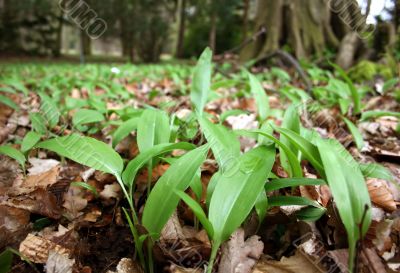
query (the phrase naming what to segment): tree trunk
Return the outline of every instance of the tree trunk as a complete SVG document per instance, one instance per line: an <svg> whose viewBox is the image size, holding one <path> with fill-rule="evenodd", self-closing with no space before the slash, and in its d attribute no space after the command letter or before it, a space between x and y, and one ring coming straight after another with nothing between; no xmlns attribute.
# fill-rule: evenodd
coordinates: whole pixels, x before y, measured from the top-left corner
<svg viewBox="0 0 400 273"><path fill-rule="evenodd" d="M258 39L244 48L241 53L240 59L244 61L262 56L275 51L285 44L291 47L296 57L301 58L314 54L321 55L324 49L329 45L335 47L339 46L339 42L331 26L331 12L325 0L293 0L289 1L283 0L260 0L258 3L255 25L255 33L262 27L267 28L266 35L258 36Z"/></svg>
<svg viewBox="0 0 400 273"><path fill-rule="evenodd" d="M216 23L217 19L217 15L214 9L211 11L210 26L209 41L209 45L212 51L215 53L216 45L216 27L217 27Z"/></svg>
<svg viewBox="0 0 400 273"><path fill-rule="evenodd" d="M186 0L180 0L179 3L179 24L178 35L176 51L176 58L182 58L184 54L183 53L184 39L186 24L186 11L185 13L186 5Z"/></svg>
<svg viewBox="0 0 400 273"><path fill-rule="evenodd" d="M248 18L249 12L250 0L244 0L243 3L244 4L243 11L244 9L243 16L243 30L242 37L244 41L247 37L248 27Z"/></svg>

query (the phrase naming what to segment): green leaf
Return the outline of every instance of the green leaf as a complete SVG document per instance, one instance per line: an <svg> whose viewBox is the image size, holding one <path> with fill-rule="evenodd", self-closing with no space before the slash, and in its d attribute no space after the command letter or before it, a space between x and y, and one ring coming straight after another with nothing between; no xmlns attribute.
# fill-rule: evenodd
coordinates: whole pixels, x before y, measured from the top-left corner
<svg viewBox="0 0 400 273"><path fill-rule="evenodd" d="M355 253L356 242L366 233L371 222L371 203L367 187L358 164L340 144L336 139L324 140L320 139L318 143L318 146L328 182L330 188L341 218L347 232L349 243L349 258L350 270L353 270L353 265ZM366 206L368 210L364 216ZM360 232L360 226L362 221L361 233Z"/></svg>
<svg viewBox="0 0 400 273"><path fill-rule="evenodd" d="M302 177L303 175L301 166L299 161L297 158L289 148L281 142L271 135L259 130L253 130L249 131L243 130L236 130L235 133L246 136L252 137L252 134L261 135L267 138L272 141L277 145L282 148L285 152L288 158L292 172L294 177Z"/></svg>
<svg viewBox="0 0 400 273"><path fill-rule="evenodd" d="M260 82L257 78L257 77L253 75L249 72L248 75L250 82L251 93L252 93L255 99L257 106L259 115L261 120L265 120L268 116L269 112L269 100Z"/></svg>
<svg viewBox="0 0 400 273"><path fill-rule="evenodd" d="M57 106L51 98L43 93L40 93L41 101L40 111L42 115L47 122L49 128L53 128L58 124L60 116L60 113Z"/></svg>
<svg viewBox="0 0 400 273"><path fill-rule="evenodd" d="M324 173L324 169L321 163L319 152L317 147L309 141L302 137L298 134L290 130L283 128L274 127L275 130L286 137L295 147L301 151L304 156L314 167L322 176Z"/></svg>
<svg viewBox="0 0 400 273"><path fill-rule="evenodd" d="M385 116L391 116L395 117L400 118L400 114L399 112L385 111L365 111L367 112L363 112L361 117L361 121L370 120L368 119L373 119Z"/></svg>
<svg viewBox="0 0 400 273"><path fill-rule="evenodd" d="M379 164L374 163L371 163L367 164L359 164L359 166L364 176L365 177L382 179L388 181L394 181L394 179L393 175L388 169L383 166Z"/></svg>
<svg viewBox="0 0 400 273"><path fill-rule="evenodd" d="M232 109L234 110L230 110L223 112L220 116L220 123L222 123L229 117L234 116L238 116L244 114L248 114L248 111L243 110L239 109Z"/></svg>
<svg viewBox="0 0 400 273"><path fill-rule="evenodd" d="M47 133L46 121L44 117L39 113L38 112L34 112L29 114L31 122L31 125L32 129L38 133L43 135Z"/></svg>
<svg viewBox="0 0 400 273"><path fill-rule="evenodd" d="M169 119L166 113L162 111L153 109L146 109L142 114L138 122L137 133L137 142L140 152L144 152L156 145L169 142L170 134L170 130Z"/></svg>
<svg viewBox="0 0 400 273"><path fill-rule="evenodd" d="M0 273L8 273L11 269L13 256L12 252L7 249L0 254Z"/></svg>
<svg viewBox="0 0 400 273"><path fill-rule="evenodd" d="M261 191L258 196L255 204L255 208L259 221L259 226L260 226L265 218L267 212L268 206L268 199L265 191Z"/></svg>
<svg viewBox="0 0 400 273"><path fill-rule="evenodd" d="M2 145L4 146L0 146L0 154L3 154L11 158L12 158L18 162L25 171L25 164L26 160L24 155L18 150L8 145Z"/></svg>
<svg viewBox="0 0 400 273"><path fill-rule="evenodd" d="M112 143L113 147L114 147L119 143L133 131L137 128L139 119L136 117L135 117L128 120L121 124L118 128L113 134L113 138Z"/></svg>
<svg viewBox="0 0 400 273"><path fill-rule="evenodd" d="M144 226L150 234L157 234L157 236L153 236L154 239L158 239L160 232L177 207L180 198L175 193L175 191L183 191L187 189L192 181L193 177L196 175L197 171L205 159L208 151L208 145L205 145L189 152L181 157L173 164L172 164L155 185L148 198L143 213L142 222Z"/></svg>
<svg viewBox="0 0 400 273"><path fill-rule="evenodd" d="M207 233L210 239L211 238L213 237L213 228L211 223L208 219L201 206L187 194L185 192L176 190L175 192L190 208L203 226Z"/></svg>
<svg viewBox="0 0 400 273"><path fill-rule="evenodd" d="M288 187L293 187L311 185L323 185L327 183L324 180L320 179L300 178L282 178L280 179L275 179L265 184L265 188L266 192L269 192L277 190Z"/></svg>
<svg viewBox="0 0 400 273"><path fill-rule="evenodd" d="M272 196L268 198L269 202L269 207L282 206L291 206L295 205L300 206L309 206L321 208L321 206L317 202L307 198L296 196Z"/></svg>
<svg viewBox="0 0 400 273"><path fill-rule="evenodd" d="M25 136L22 141L21 148L21 152L25 153L32 149L40 140L41 139L41 135L33 131L29 131Z"/></svg>
<svg viewBox="0 0 400 273"><path fill-rule="evenodd" d="M191 97L191 101L197 113L201 116L204 108L207 102L208 96L210 89L211 76L212 64L212 51L208 48L206 48L201 55L194 70L191 91L190 95Z"/></svg>
<svg viewBox="0 0 400 273"><path fill-rule="evenodd" d="M300 134L300 120L298 112L298 108L297 105L293 104L285 111L284 120L283 118L282 128L284 128L292 131L298 134ZM293 175L288 158L283 148L279 146L280 156L280 161L283 168L288 172L291 177L293 177ZM280 137L280 141L290 149L294 154L297 158L298 153L298 149L292 143L285 135L281 135Z"/></svg>
<svg viewBox="0 0 400 273"><path fill-rule="evenodd" d="M99 112L95 110L87 109L79 109L74 115L72 121L73 125L76 126L84 125L84 124L100 122L104 121L104 116Z"/></svg>
<svg viewBox="0 0 400 273"><path fill-rule="evenodd" d="M310 222L314 222L318 220L326 213L326 209L322 208L314 207L305 207L307 208L303 208L295 213L297 218L300 220Z"/></svg>
<svg viewBox="0 0 400 273"><path fill-rule="evenodd" d="M349 120L348 119L343 117L343 119L351 133L358 149L361 150L364 146L365 145L362 134L360 132L356 126Z"/></svg>
<svg viewBox="0 0 400 273"><path fill-rule="evenodd" d="M235 173L230 173L230 177L223 173L220 177L211 199L209 213L209 219L214 229L214 233L213 242L217 245L228 239L231 234L239 227L248 215L254 206L260 193L263 189L265 182L269 175L275 160L275 148L272 146L268 147L264 146L260 146L248 152L239 158L239 164Z"/></svg>
<svg viewBox="0 0 400 273"><path fill-rule="evenodd" d="M354 114L358 114L361 113L361 99L357 89L352 81L347 74L342 68L335 64L331 63L331 64L335 69L338 73L348 85L350 90L353 101L354 107L354 111L353 109Z"/></svg>
<svg viewBox="0 0 400 273"><path fill-rule="evenodd" d="M199 116L199 122L204 135L209 143L220 169L223 173L231 171L232 166L237 165L237 160L240 155L240 143L236 136L225 127L222 125L214 124L207 119Z"/></svg>
<svg viewBox="0 0 400 273"><path fill-rule="evenodd" d="M83 137L77 134L74 134L62 137L58 137L38 143L35 147L46 149L54 152L62 156L86 166L120 177L123 167L123 160L112 148L105 143L89 137Z"/></svg>
<svg viewBox="0 0 400 273"><path fill-rule="evenodd" d="M150 160L155 157L174 150L178 149L187 150L191 150L197 147L192 144L184 142L179 143L166 143L157 145L151 148L145 152L140 153L139 155L129 162L122 175L123 180L125 184L129 185L133 185L134 180L138 171Z"/></svg>
<svg viewBox="0 0 400 273"><path fill-rule="evenodd" d="M6 96L2 95L0 95L0 103L1 103L15 110L18 110L19 108L19 107L13 100Z"/></svg>

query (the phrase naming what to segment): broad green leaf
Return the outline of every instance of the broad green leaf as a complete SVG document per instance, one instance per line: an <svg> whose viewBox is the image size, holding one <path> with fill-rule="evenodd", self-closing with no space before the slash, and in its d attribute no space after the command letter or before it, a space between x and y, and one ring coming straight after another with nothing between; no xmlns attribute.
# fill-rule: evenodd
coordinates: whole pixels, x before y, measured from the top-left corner
<svg viewBox="0 0 400 273"><path fill-rule="evenodd" d="M385 111L366 111L368 112L363 112L361 117L361 121L370 120L368 119L373 119L385 116L391 116L395 117L400 118L400 114L399 112Z"/></svg>
<svg viewBox="0 0 400 273"><path fill-rule="evenodd" d="M46 121L44 117L39 112L29 113L31 124L32 129L38 133L43 135L47 133Z"/></svg>
<svg viewBox="0 0 400 273"><path fill-rule="evenodd" d="M7 249L0 253L0 273L6 273L10 272L12 264L13 256L12 252L9 250Z"/></svg>
<svg viewBox="0 0 400 273"><path fill-rule="evenodd" d="M24 155L20 151L16 149L11 146L7 145L2 145L4 146L0 146L0 154L3 154L15 160L20 164L23 169L25 169L25 164L26 160Z"/></svg>
<svg viewBox="0 0 400 273"><path fill-rule="evenodd" d="M137 172L150 160L155 157L163 154L177 149L186 150L191 150L197 147L192 144L184 142L178 143L166 143L157 145L151 148L145 152L140 153L139 155L129 162L122 175L123 180L126 185L132 185L136 176Z"/></svg>
<svg viewBox="0 0 400 273"><path fill-rule="evenodd" d="M137 130L137 142L140 152L144 152L156 145L169 142L170 134L170 130L169 119L166 113L162 111L153 109L146 109L142 114L138 121Z"/></svg>
<svg viewBox="0 0 400 273"><path fill-rule="evenodd" d="M113 134L113 138L112 143L113 147L114 147L119 143L133 131L137 128L137 126L139 119L136 117L135 117L128 120L121 124L118 128Z"/></svg>
<svg viewBox="0 0 400 273"><path fill-rule="evenodd" d="M206 202L207 208L209 208L212 196L214 192L215 188L217 184L220 179L221 173L221 171L217 171L219 172L214 173L210 180L208 185L207 188Z"/></svg>
<svg viewBox="0 0 400 273"><path fill-rule="evenodd" d="M173 164L168 169L162 176L155 185L148 198L143 213L142 222L144 226L150 234L157 234L152 237L157 240L161 231L166 223L177 207L180 198L175 193L175 191L185 191L190 185L199 168L205 159L208 151L208 145L205 145L189 152L180 158Z"/></svg>
<svg viewBox="0 0 400 273"><path fill-rule="evenodd" d="M104 116L99 112L95 110L87 109L79 109L74 115L72 121L74 126L77 126L85 124L92 123L100 122L104 121Z"/></svg>
<svg viewBox="0 0 400 273"><path fill-rule="evenodd" d="M38 143L35 147L46 149L54 152L62 156L86 166L120 177L123 167L123 160L112 148L105 143L89 137L83 137L77 134L74 134L62 137L58 137Z"/></svg>
<svg viewBox="0 0 400 273"><path fill-rule="evenodd" d="M57 106L51 98L43 93L40 94L41 100L41 102L40 111L47 123L49 128L53 128L58 124L60 116L60 113Z"/></svg>
<svg viewBox="0 0 400 273"><path fill-rule="evenodd" d="M234 116L238 116L244 114L248 114L248 111L243 110L239 109L232 109L234 110L230 110L223 112L220 116L220 123L222 123L229 117Z"/></svg>
<svg viewBox="0 0 400 273"><path fill-rule="evenodd" d="M203 226L207 233L210 239L211 238L213 237L213 228L211 223L207 218L207 217L199 203L192 199L189 195L182 191L175 191L175 192L190 208Z"/></svg>
<svg viewBox="0 0 400 273"><path fill-rule="evenodd" d="M29 131L25 136L22 141L21 148L21 152L25 153L33 148L40 140L41 139L41 135L33 131Z"/></svg>
<svg viewBox="0 0 400 273"><path fill-rule="evenodd" d="M261 120L265 120L268 116L269 112L269 100L260 82L257 78L257 77L253 75L250 73L248 73L249 81L250 79L250 84L251 92L255 99L257 106L259 115Z"/></svg>
<svg viewBox="0 0 400 273"><path fill-rule="evenodd" d="M19 107L13 100L6 96L2 95L0 95L0 103L5 105L15 110L18 110L19 108Z"/></svg>
<svg viewBox="0 0 400 273"><path fill-rule="evenodd" d="M327 180L342 221L347 232L349 244L349 264L350 270L353 270L353 265L355 253L356 242L366 233L371 222L371 203L367 187L360 169L357 163L354 159L350 160L348 152L335 139L325 140L318 141L318 146L325 171ZM361 231L360 235L360 225L362 224ZM338 149L339 145L343 149ZM368 209L365 214L366 207Z"/></svg>
<svg viewBox="0 0 400 273"><path fill-rule="evenodd" d="M268 177L275 160L275 147L260 146L248 152L240 157L236 172L229 175L223 174L220 176L211 199L209 213L209 219L214 229L214 244L218 245L228 239L231 234L239 227L246 218L256 203L257 199L262 191L266 180Z"/></svg>
<svg viewBox="0 0 400 273"><path fill-rule="evenodd" d="M251 137L256 137L251 135L256 134L261 135L267 138L272 141L277 145L282 148L285 152L288 158L292 172L294 177L302 177L303 175L301 166L299 161L297 158L289 148L281 142L271 135L259 130L253 130L249 131L243 130L236 130L235 133L246 136Z"/></svg>
<svg viewBox="0 0 400 273"><path fill-rule="evenodd" d="M302 137L298 134L290 130L283 128L274 127L275 130L286 137L295 147L301 151L304 156L314 167L322 176L324 173L324 169L321 163L319 152L317 147L309 141Z"/></svg>
<svg viewBox="0 0 400 273"><path fill-rule="evenodd" d="M235 166L240 155L240 143L234 133L230 132L227 128L222 125L214 124L207 119L199 116L199 122L204 135L209 143L220 169L223 173L231 171L232 166Z"/></svg>
<svg viewBox="0 0 400 273"><path fill-rule="evenodd" d="M298 112L298 106L294 104L293 104L285 111L284 120L283 118L282 128L284 128L292 131L298 134L300 134L300 120ZM292 178L293 174L290 165L290 163L284 150L282 147L279 147L280 155L280 161L282 166L290 175ZM280 141L290 149L294 154L297 158L298 153L298 149L292 143L285 135L281 135L280 137Z"/></svg>
<svg viewBox="0 0 400 273"><path fill-rule="evenodd" d="M296 217L300 220L308 222L314 222L321 218L326 212L326 209L325 209L321 207L305 207L295 213Z"/></svg>
<svg viewBox="0 0 400 273"><path fill-rule="evenodd" d="M353 101L354 107L354 114L358 114L361 113L361 99L357 89L352 81L347 74L342 68L335 64L331 63L331 64L335 69L338 73L348 85L350 90Z"/></svg>
<svg viewBox="0 0 400 273"><path fill-rule="evenodd" d="M311 185L323 185L327 183L323 180L319 179L301 178L282 178L280 179L275 179L265 184L265 188L266 192L269 192L277 190L288 187L293 187Z"/></svg>
<svg viewBox="0 0 400 273"><path fill-rule="evenodd" d="M208 48L206 48L200 57L194 70L191 91L190 95L191 97L191 101L194 106L197 113L201 116L204 108L207 102L208 96L210 89L211 76L212 64L212 51Z"/></svg>
<svg viewBox="0 0 400 273"><path fill-rule="evenodd" d="M349 120L347 118L343 118L343 119L351 133L358 149L361 150L364 146L365 145L362 134L360 132L356 126Z"/></svg>
<svg viewBox="0 0 400 273"><path fill-rule="evenodd" d="M255 205L255 210L257 214L259 222L259 226L260 226L265 218L267 212L268 206L268 199L265 191L261 191L258 196Z"/></svg>
<svg viewBox="0 0 400 273"><path fill-rule="evenodd" d="M389 181L393 181L394 179L393 175L388 169L383 166L379 164L374 163L371 163L367 164L359 164L359 166L364 176L364 177L381 179Z"/></svg>
<svg viewBox="0 0 400 273"><path fill-rule="evenodd" d="M310 206L314 207L323 208L317 202L307 198L296 196L272 196L268 198L269 203L269 207L282 206L291 206L295 205L300 206Z"/></svg>

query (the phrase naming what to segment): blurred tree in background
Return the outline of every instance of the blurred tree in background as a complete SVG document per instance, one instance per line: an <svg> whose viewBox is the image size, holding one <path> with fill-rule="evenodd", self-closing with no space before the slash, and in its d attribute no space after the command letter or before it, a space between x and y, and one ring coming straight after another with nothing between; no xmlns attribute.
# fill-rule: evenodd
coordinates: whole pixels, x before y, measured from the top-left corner
<svg viewBox="0 0 400 273"><path fill-rule="evenodd" d="M396 58L400 58L399 50L400 0L391 0L390 18L378 18L376 30L370 38L360 39L355 32L358 23L368 16L371 1L365 0L366 6L362 12L357 5L346 5L351 1L335 0L330 1L322 0L192 0L112 0L106 1L84 0L61 0L62 3L72 5L86 4L73 12L84 18L77 24L60 8L58 0L0 0L0 52L4 54L23 54L46 56L59 56L63 54L80 54L84 56L101 53L123 56L133 62L158 62L163 53L179 58L186 58L196 56L207 46L211 47L217 55L239 46L241 50L239 58L243 61L262 58L283 47L298 58L322 57L326 51L337 53L336 61L346 68L363 58L376 60L389 53ZM95 41L79 26L94 19L89 16L88 8L107 23L107 31ZM338 6L345 5L344 10L332 8L332 3ZM261 34L260 29L266 29Z"/></svg>

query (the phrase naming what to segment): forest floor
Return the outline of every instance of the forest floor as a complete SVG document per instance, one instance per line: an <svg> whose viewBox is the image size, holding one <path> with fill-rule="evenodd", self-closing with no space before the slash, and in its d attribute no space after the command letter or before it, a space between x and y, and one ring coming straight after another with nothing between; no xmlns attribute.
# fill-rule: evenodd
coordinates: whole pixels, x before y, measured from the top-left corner
<svg viewBox="0 0 400 273"><path fill-rule="evenodd" d="M209 260L218 231L215 208L220 209L220 219L225 219L223 233L233 227L236 231L222 245L216 254L215 272L268 273L273 272L347 272L349 242L356 245L355 269L359 272L398 272L400 268L400 130L399 79L354 83L339 71L327 71L311 66L305 69L312 82L313 92L307 92L303 83L291 69L256 69L254 79L244 71L228 72L232 67L227 64L220 66L231 78L219 72L212 73L210 91L204 96L204 90L207 86L207 64L199 63L192 81L194 67L182 65L130 65L18 64L0 64L0 216L0 266L0 272L6 272L10 261L10 272L142 272L134 238L124 210L134 207L137 217L134 229L147 241L158 227L151 217L167 217L160 234L155 235L152 249L155 272L202 272ZM228 189L222 189L223 179L215 186L225 155L230 153L240 159L247 154L260 152L259 147L270 147L271 161L252 165L249 171L227 180ZM336 139L350 154L357 167L353 169L335 163L335 153L321 149L322 139ZM173 206L176 188L162 188L167 180L180 184L180 172L187 185L179 189L198 204L209 220L201 218L191 203L177 200L177 206ZM79 135L95 139L93 157L86 153L92 153L78 142L64 149L49 141L65 140L65 136ZM169 143L187 143L185 147L159 151L144 162L153 170L150 177L137 156ZM138 174L128 183L122 169L134 160ZM196 168L188 164L195 164L196 152L208 142L211 148ZM229 188L244 184L242 180L262 186L262 191L254 195L251 187L243 186L243 191ZM362 241L348 237L350 225L354 235L367 233ZM122 187L133 184L133 192L126 200ZM183 160L184 150L191 150L192 158ZM296 155L289 160L284 145ZM361 199L364 188L372 201ZM271 138L256 134L255 130L261 130ZM145 243L143 247L147 262L149 257ZM198 170L202 170L188 176L189 169ZM193 107L203 110L202 118ZM205 227L210 222L214 232ZM154 214L146 217L146 209ZM260 164L266 168L257 170ZM223 211L230 205L231 211Z"/></svg>

